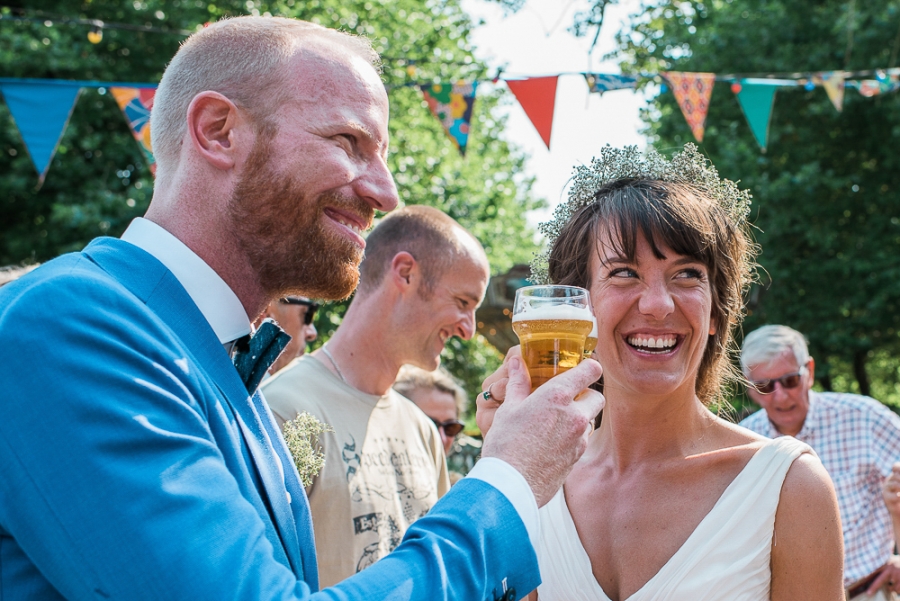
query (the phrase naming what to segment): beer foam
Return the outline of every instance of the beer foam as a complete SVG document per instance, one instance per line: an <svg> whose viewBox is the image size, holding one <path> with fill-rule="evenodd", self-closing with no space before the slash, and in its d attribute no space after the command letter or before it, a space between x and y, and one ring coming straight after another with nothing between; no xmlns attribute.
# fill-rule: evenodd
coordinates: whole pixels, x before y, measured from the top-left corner
<svg viewBox="0 0 900 601"><path fill-rule="evenodd" d="M550 320L568 320L589 321L593 320L593 315L589 309L582 307L576 307L569 305L546 305L538 307L530 307L523 311L513 315L512 322L523 321Z"/></svg>

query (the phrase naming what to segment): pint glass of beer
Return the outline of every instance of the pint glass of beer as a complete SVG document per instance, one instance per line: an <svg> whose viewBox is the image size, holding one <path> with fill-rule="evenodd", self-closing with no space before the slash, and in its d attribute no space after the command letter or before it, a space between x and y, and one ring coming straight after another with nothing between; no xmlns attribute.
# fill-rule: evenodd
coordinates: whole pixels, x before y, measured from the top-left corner
<svg viewBox="0 0 900 601"><path fill-rule="evenodd" d="M531 377L532 391L554 376L576 366L584 356L586 339L593 327L593 317L588 290L572 286L544 285L523 287L517 290L513 313L513 328L520 340L523 359Z"/></svg>

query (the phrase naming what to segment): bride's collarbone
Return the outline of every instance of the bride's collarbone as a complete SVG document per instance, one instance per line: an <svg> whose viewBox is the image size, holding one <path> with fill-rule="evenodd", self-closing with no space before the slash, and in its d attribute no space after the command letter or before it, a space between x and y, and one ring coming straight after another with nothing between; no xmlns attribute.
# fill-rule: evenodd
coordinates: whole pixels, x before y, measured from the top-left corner
<svg viewBox="0 0 900 601"><path fill-rule="evenodd" d="M566 501L585 550L590 558L595 578L612 601L623 601L639 590L660 571L687 541L741 471L755 452L755 445L734 447L690 456L632 466L622 473L595 465L593 477L573 473L566 483Z"/></svg>

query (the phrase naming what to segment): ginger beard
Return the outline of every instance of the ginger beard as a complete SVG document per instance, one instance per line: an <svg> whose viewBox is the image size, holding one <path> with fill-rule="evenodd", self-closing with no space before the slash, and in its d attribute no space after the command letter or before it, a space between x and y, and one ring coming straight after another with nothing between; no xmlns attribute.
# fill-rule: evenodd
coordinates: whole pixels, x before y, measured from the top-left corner
<svg viewBox="0 0 900 601"><path fill-rule="evenodd" d="M359 278L358 268L363 256L363 249L344 237L324 227L325 217L323 211L325 207L341 208L360 215L369 226L374 218L374 209L362 200L349 198L333 192L326 192L313 199L306 197L303 184L290 174L274 172L273 166L278 163L270 141L274 138L274 126L263 125L249 157L245 176L236 184L228 209L233 233L241 250L248 259L267 297L275 298L291 294L298 294L313 298L336 300L347 298L356 288Z"/></svg>

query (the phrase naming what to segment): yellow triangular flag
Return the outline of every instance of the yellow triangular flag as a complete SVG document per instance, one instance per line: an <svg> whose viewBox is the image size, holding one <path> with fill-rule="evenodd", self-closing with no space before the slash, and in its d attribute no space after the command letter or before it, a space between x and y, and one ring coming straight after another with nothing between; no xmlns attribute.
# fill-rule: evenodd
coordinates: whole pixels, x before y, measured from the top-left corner
<svg viewBox="0 0 900 601"><path fill-rule="evenodd" d="M842 107L845 88L845 72L841 71L836 71L832 72L824 72L813 76L814 81L823 85L829 98L838 112L842 112Z"/></svg>

